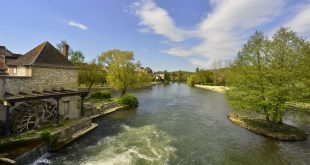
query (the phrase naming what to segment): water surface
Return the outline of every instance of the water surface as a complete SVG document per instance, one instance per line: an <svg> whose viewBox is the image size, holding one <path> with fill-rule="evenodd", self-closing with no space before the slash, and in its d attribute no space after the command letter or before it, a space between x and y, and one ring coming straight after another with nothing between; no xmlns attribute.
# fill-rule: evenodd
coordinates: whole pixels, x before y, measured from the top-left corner
<svg viewBox="0 0 310 165"><path fill-rule="evenodd" d="M92 132L65 148L56 153L46 155L36 162L43 162L50 164L66 164L70 165L83 164L114 164L118 165L131 164L153 165L162 164L191 164L195 165L206 164L306 164L310 164L310 140L299 142L283 142L271 139L248 131L233 124L228 120L227 115L232 112L225 99L223 94L201 89L191 88L184 84L175 83L168 85L161 84L151 88L138 90L133 92L140 100L139 108L116 112L97 120L99 127ZM303 117L300 122L290 121L290 123L310 132L310 121L309 117Z"/></svg>

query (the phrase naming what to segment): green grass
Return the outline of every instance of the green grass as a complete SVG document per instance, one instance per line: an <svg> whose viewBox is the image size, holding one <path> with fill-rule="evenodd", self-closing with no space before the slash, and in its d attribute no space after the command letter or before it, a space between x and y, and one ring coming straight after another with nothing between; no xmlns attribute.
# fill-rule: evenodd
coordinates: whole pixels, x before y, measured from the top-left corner
<svg viewBox="0 0 310 165"><path fill-rule="evenodd" d="M294 140L304 140L307 138L307 134L303 131L293 126L284 123L276 125L276 128L270 127L266 120L257 118L241 117L239 117L235 115L230 115L229 117L231 121L240 126L254 132L273 138L283 140L293 141Z"/></svg>

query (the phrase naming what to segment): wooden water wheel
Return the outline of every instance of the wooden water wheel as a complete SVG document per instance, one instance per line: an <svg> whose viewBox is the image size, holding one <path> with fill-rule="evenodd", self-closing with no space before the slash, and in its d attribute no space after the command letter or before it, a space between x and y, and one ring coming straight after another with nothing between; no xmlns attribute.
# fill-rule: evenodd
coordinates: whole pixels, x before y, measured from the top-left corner
<svg viewBox="0 0 310 165"><path fill-rule="evenodd" d="M20 133L28 131L33 129L40 128L42 124L46 123L53 120L53 118L56 114L56 107L52 102L44 101L37 101L33 102L26 102L19 104L14 107L13 106L12 119L12 131L16 133Z"/></svg>

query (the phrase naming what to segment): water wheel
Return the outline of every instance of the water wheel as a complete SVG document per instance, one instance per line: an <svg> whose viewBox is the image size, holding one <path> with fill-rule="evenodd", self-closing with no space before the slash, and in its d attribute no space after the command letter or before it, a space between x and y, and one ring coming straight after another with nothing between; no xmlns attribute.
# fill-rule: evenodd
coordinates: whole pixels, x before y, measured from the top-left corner
<svg viewBox="0 0 310 165"><path fill-rule="evenodd" d="M44 101L36 101L34 102L26 102L19 104L14 107L13 106L12 119L12 131L16 133L20 133L28 131L33 129L40 128L42 124L46 123L53 120L53 118L56 114L56 110L55 106L52 102Z"/></svg>

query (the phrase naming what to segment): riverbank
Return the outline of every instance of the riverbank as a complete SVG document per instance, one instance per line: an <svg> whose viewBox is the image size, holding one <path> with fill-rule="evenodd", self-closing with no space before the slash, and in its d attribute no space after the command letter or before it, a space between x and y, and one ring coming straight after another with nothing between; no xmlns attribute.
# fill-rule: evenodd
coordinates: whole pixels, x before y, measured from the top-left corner
<svg viewBox="0 0 310 165"><path fill-rule="evenodd" d="M42 137L43 133L48 134L48 136L54 138L54 144L48 150L56 150L61 148L89 132L99 126L95 123L91 123L91 118L81 118L79 119L75 119L64 121L63 123L46 128L41 129L37 130L33 130L25 133L14 135L0 139L0 159L6 159L14 161L19 159L19 157L24 155L31 151L35 148L48 142ZM37 157L42 156L40 155L36 155ZM1 165L1 160L0 163Z"/></svg>
<svg viewBox="0 0 310 165"><path fill-rule="evenodd" d="M241 117L237 115L233 114L232 114L227 117L233 122L233 123L241 127L249 130L256 133L269 137L276 139L287 141L295 141L306 140L307 138L307 134L303 131L297 128L284 123L283 124L278 126L277 130L273 130L269 128L266 121L262 119L252 119L245 117Z"/></svg>
<svg viewBox="0 0 310 165"><path fill-rule="evenodd" d="M210 90L217 92L224 93L230 88L226 86L214 86L200 85L196 84L193 86L200 88Z"/></svg>
<svg viewBox="0 0 310 165"><path fill-rule="evenodd" d="M101 117L109 114L119 110L127 108L127 106L108 103L100 106L100 110L92 111L97 113L89 113L87 117L65 121L63 123L46 128L31 131L21 134L15 135L8 137L0 139L0 162L16 162L20 161L20 157L25 157L25 155L32 154L31 152L40 146L45 145L50 145L50 147L44 152L51 151L56 151L71 143L76 140L85 135L93 130L98 127L98 123L92 123L93 119ZM43 133L49 134L48 135L47 139L56 139L56 141L51 145L47 143L51 143L42 138ZM45 153L41 153L35 156L39 157ZM36 158L33 155L33 162ZM29 160L26 161L29 162Z"/></svg>

